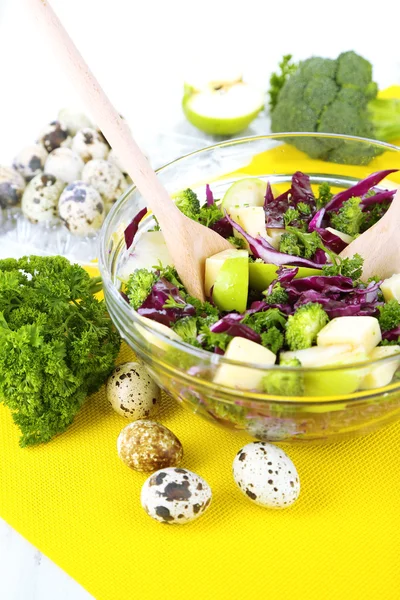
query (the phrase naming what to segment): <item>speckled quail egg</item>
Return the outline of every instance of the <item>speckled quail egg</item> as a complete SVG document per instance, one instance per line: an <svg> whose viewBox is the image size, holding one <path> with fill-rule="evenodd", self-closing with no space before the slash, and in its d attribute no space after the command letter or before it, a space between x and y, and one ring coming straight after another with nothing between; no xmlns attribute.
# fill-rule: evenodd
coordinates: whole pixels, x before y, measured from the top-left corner
<svg viewBox="0 0 400 600"><path fill-rule="evenodd" d="M85 164L82 174L82 180L91 185L100 193L106 205L106 209L111 208L112 204L116 201L128 185L122 172L114 165L103 159L93 159Z"/></svg>
<svg viewBox="0 0 400 600"><path fill-rule="evenodd" d="M105 207L102 199L97 190L82 181L78 180L69 184L61 194L58 207L61 220L73 235L84 236L94 234L101 226L105 217Z"/></svg>
<svg viewBox="0 0 400 600"><path fill-rule="evenodd" d="M0 166L0 208L6 208L17 205L20 201L25 187L25 181L21 175L14 168L4 167Z"/></svg>
<svg viewBox="0 0 400 600"><path fill-rule="evenodd" d="M157 422L146 420L138 420L127 425L121 432L117 441L117 446L118 454L122 461L133 470L144 472L151 472L163 468L180 465L183 455L183 450L182 445L179 440L172 431Z"/></svg>
<svg viewBox="0 0 400 600"><path fill-rule="evenodd" d="M119 157L113 148L112 147L107 157L107 161L118 168L122 173L129 184L132 183L132 180L128 174L126 170Z"/></svg>
<svg viewBox="0 0 400 600"><path fill-rule="evenodd" d="M41 144L32 144L22 149L15 158L13 162L13 168L17 170L22 175L26 181L30 181L35 176L43 171L46 160L49 154Z"/></svg>
<svg viewBox="0 0 400 600"><path fill-rule="evenodd" d="M101 132L93 128L86 127L77 132L72 141L72 150L78 154L85 163L93 159L97 158L106 159L110 149L108 144Z"/></svg>
<svg viewBox="0 0 400 600"><path fill-rule="evenodd" d="M66 184L50 174L39 174L33 178L26 188L23 195L21 206L23 214L33 223L44 222L52 224L59 222L58 209L58 201Z"/></svg>
<svg viewBox="0 0 400 600"><path fill-rule="evenodd" d="M142 363L134 362L127 362L116 367L107 381L106 388L106 395L108 400L115 411L120 415L132 421L135 420L149 418L153 416L157 413L160 402L160 390L149 374L146 368Z"/></svg>
<svg viewBox="0 0 400 600"><path fill-rule="evenodd" d="M66 183L70 183L81 178L82 171L84 166L83 162L79 155L69 148L57 148L49 154L45 164L45 172L53 175Z"/></svg>
<svg viewBox="0 0 400 600"><path fill-rule="evenodd" d="M51 152L55 149L61 147L71 147L72 139L68 129L63 124L58 121L53 121L44 128L41 133L39 137L38 142L43 145L47 152Z"/></svg>
<svg viewBox="0 0 400 600"><path fill-rule="evenodd" d="M203 479L193 472L180 468L166 468L158 471L148 478L141 489L141 503L147 514L157 521L168 524L185 524L203 515L210 504L212 496L211 488Z"/></svg>
<svg viewBox="0 0 400 600"><path fill-rule="evenodd" d="M79 110L75 109L71 107L67 107L60 110L58 114L58 119L68 130L73 137L79 130L88 127L92 127L93 125L89 118L83 113Z"/></svg>
<svg viewBox="0 0 400 600"><path fill-rule="evenodd" d="M298 498L300 491L300 484L297 470L288 456L277 446L264 442L254 442L246 445L237 454L233 462L233 477L240 490L251 500L260 505L272 508L285 508L293 504Z"/></svg>

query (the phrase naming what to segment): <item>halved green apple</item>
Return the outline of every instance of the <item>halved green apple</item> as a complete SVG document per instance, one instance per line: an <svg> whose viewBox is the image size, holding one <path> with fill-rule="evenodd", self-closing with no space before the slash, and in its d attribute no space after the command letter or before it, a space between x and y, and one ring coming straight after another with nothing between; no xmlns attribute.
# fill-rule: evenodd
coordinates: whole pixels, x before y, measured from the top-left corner
<svg viewBox="0 0 400 600"><path fill-rule="evenodd" d="M250 288L261 292L267 289L268 287L277 276L278 267L276 265L263 263L254 262L249 264L249 284ZM306 267L299 267L299 270L295 278L300 278L313 276L322 274L320 270Z"/></svg>
<svg viewBox="0 0 400 600"><path fill-rule="evenodd" d="M205 291L207 296L209 296L212 288L212 297L214 302L220 310L227 311L235 310L242 313L246 308L247 302L249 278L249 271L248 254L247 250L237 249L228 249L216 254L206 259L205 272Z"/></svg>
<svg viewBox="0 0 400 600"><path fill-rule="evenodd" d="M209 81L199 78L187 81L184 86L184 94L182 102L183 111L189 122L202 131L212 135L232 135L244 130L264 107L265 99L262 92L250 84L243 82L241 74L227 74L227 77L217 77Z"/></svg>

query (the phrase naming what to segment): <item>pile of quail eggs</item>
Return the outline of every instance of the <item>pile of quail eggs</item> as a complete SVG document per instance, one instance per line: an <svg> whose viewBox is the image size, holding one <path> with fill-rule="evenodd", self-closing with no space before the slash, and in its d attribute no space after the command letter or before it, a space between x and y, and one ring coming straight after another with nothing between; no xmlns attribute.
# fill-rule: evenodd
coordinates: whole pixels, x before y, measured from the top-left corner
<svg viewBox="0 0 400 600"><path fill-rule="evenodd" d="M160 390L150 376L144 364L140 362L128 362L117 366L107 381L106 390L107 398L114 410L129 422L121 431L117 440L117 451L122 462L132 470L151 474L143 484L140 498L142 507L150 517L162 523L171 524L185 524L203 515L211 503L212 491L208 483L199 475L181 466L184 456L182 444L173 432L158 422L151 420L158 412L161 400ZM247 444L237 452L232 465L233 478L239 490L252 502L264 507L279 509L290 507L297 499L301 490L298 473L290 458L278 446L262 441Z"/></svg>
<svg viewBox="0 0 400 600"><path fill-rule="evenodd" d="M20 207L23 214L30 222L54 226L61 225L66 227L73 236L91 236L99 230L109 210L131 181L125 172L117 156L101 133L84 114L70 109L61 109L57 119L46 126L39 135L35 143L22 149L14 159L12 167L0 167L0 209Z"/></svg>

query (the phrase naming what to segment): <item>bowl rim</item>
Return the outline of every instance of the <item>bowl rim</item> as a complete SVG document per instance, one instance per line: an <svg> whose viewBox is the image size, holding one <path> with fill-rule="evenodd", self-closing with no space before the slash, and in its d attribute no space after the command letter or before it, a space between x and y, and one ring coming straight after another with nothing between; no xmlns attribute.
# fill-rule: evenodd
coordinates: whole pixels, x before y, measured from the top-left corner
<svg viewBox="0 0 400 600"><path fill-rule="evenodd" d="M99 240L99 267L103 282L108 292L112 294L113 300L125 316L154 336L162 343L182 352L213 363L215 367L225 365L260 370L305 373L331 373L336 371L351 370L374 366L379 366L396 361L396 354L370 361L320 367L293 367L276 364L272 365L266 365L262 363L247 363L226 358L222 355L214 354L206 350L195 347L185 342L174 340L146 324L138 314L123 298L113 282L107 263L107 252L105 235L112 222L117 205L121 205L137 189L134 183L124 191L107 216L101 228ZM290 137L311 137L340 139L374 145L390 151L400 152L400 147L389 143L362 137L331 133L313 132L279 132L281 133L252 136L237 137L212 144L186 154L175 159L156 169L157 174L161 173L191 157L211 152L215 149L263 140L280 140ZM358 391L345 397L357 400L360 393L363 397L374 392L374 389ZM391 392L400 387L400 381L397 385L393 383L383 388L377 388L377 390ZM234 388L213 384L214 386L235 393L239 391ZM314 399L309 403L314 404L318 398L324 398L324 401L335 402L339 401L329 400L325 397L309 397ZM186 373L187 376L199 382L205 380L194 377ZM254 396L267 397L265 393L254 393ZM292 397L282 396L280 401L287 400ZM249 394L249 390L243 390L245 395ZM146 214L142 221L148 217Z"/></svg>

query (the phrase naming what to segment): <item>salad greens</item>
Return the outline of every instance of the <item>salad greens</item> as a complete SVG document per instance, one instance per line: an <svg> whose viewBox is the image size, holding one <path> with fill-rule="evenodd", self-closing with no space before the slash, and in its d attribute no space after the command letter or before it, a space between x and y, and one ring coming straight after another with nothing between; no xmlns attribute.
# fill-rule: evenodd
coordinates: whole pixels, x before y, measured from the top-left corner
<svg viewBox="0 0 400 600"><path fill-rule="evenodd" d="M212 281L223 281L224 285L246 286L248 298L245 310L225 310L223 293L213 299L213 285L207 302L202 302L188 295L174 267L158 265L151 269L135 269L125 283L124 292L131 305L138 313L172 329L184 342L217 354L228 354L232 339L244 338L256 348L264 347L285 367L299 367L301 360L324 361L326 356L339 361L340 348L347 349L342 360L356 362L368 356L367 351L357 346L357 335L352 333L354 349L347 339L332 352L315 346L319 339L330 339L325 328L343 317L364 317L365 338L384 345L398 343L400 339L400 305L397 299L385 300L380 281L374 278L365 283L361 280L363 261L359 255L343 259L337 254L364 229L366 222L371 223L382 216L393 198L395 190L380 190L377 186L392 170L374 173L342 192L334 193L327 183L320 184L316 195L307 175L298 171L292 176L290 188L277 196L268 183L264 183L265 196L260 200L259 195L261 180L236 182L235 197L238 204L230 207L226 199L235 196L228 190L222 202L216 201L208 185L206 191L206 203L202 205L193 190L186 189L176 197L178 207L188 216L211 227L220 226L220 233L233 242L235 248L210 258ZM305 383L293 369L266 375L262 383L262 390L272 394L301 395ZM252 277L264 277L265 285L252 288L246 280L238 281L235 272L235 259L243 260L243 251L250 267L257 267ZM236 192L242 189L247 193L246 204ZM236 361L238 349L237 344L232 355ZM275 239L268 234L275 231L279 234ZM222 270L221 265L229 264L229 269ZM251 358L241 357L244 362Z"/></svg>

